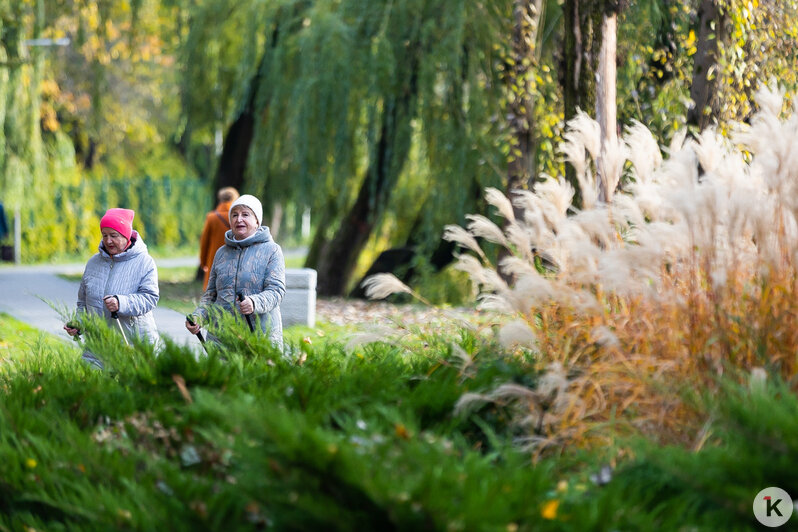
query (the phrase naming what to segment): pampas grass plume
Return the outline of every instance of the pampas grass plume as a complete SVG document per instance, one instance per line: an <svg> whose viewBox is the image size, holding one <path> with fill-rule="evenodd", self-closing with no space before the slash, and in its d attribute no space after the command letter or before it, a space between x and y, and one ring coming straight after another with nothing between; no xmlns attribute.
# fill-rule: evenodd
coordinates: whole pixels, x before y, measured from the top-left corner
<svg viewBox="0 0 798 532"><path fill-rule="evenodd" d="M445 227L442 239L453 242L473 251L479 255L483 260L487 261L487 258L476 240L470 233L463 228L457 225L450 224Z"/></svg>
<svg viewBox="0 0 798 532"><path fill-rule="evenodd" d="M628 148L629 159L632 163L635 173L638 182L646 182L650 180L655 169L659 167L662 163L662 155L656 141L648 128L638 121L633 121L632 125L627 128L624 140Z"/></svg>
<svg viewBox="0 0 798 532"><path fill-rule="evenodd" d="M367 297L371 299L383 299L395 293L404 293L413 294L412 290L391 273L379 273L367 277L361 284L365 291Z"/></svg>
<svg viewBox="0 0 798 532"><path fill-rule="evenodd" d="M511 202L507 196L496 188L488 187L485 192L485 198L487 202L497 208L501 216L510 222L515 221L515 216Z"/></svg>
<svg viewBox="0 0 798 532"><path fill-rule="evenodd" d="M487 241L503 245L505 247L509 247L508 241L501 229L489 219L481 215L471 214L465 216L469 220L468 231L474 236L486 239Z"/></svg>
<svg viewBox="0 0 798 532"><path fill-rule="evenodd" d="M518 319L510 322L503 326L500 330L498 336L500 344L506 348L512 348L517 346L532 347L535 345L537 339L534 332L525 320Z"/></svg>

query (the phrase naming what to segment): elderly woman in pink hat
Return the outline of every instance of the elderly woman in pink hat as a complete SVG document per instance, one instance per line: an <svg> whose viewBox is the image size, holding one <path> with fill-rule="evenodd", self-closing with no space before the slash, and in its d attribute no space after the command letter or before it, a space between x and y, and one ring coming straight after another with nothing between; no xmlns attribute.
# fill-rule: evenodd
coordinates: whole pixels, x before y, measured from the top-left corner
<svg viewBox="0 0 798 532"><path fill-rule="evenodd" d="M194 314L200 320L193 323L186 321L186 328L193 334L198 334L202 323L207 321L210 307L217 307L233 314L246 316L253 329L259 333L266 334L275 345L281 348L283 343L280 304L285 293L285 262L281 248L273 239L267 226L262 225L262 207L260 201L252 195L242 195L231 204L229 212L230 229L225 233L225 245L219 248L214 257L206 289Z"/></svg>
<svg viewBox="0 0 798 532"><path fill-rule="evenodd" d="M142 238L133 228L134 210L113 207L107 211L100 221L101 239L98 252L90 258L86 265L78 292L77 308L79 312L86 312L104 316L110 325L117 319L127 339L135 335L156 344L159 338L152 312L159 299L157 268ZM72 337L80 332L68 324L64 328Z"/></svg>

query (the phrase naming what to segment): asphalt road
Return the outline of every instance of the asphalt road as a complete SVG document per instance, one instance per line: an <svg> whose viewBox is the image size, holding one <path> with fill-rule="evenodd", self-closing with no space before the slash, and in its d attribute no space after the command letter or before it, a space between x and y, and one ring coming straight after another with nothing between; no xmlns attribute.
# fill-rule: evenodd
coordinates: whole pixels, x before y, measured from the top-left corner
<svg viewBox="0 0 798 532"><path fill-rule="evenodd" d="M0 312L5 313L23 322L65 339L70 338L63 329L64 322L56 309L75 310L79 283L58 277L58 273L83 273L84 264L67 264L63 265L0 266ZM197 349L201 348L198 339L185 329L183 315L175 311L161 307L155 307L154 316L159 332L163 336L168 336L180 344L188 344ZM160 267L183 266L196 266L198 262L196 258L180 258L176 259L161 259L156 262Z"/></svg>

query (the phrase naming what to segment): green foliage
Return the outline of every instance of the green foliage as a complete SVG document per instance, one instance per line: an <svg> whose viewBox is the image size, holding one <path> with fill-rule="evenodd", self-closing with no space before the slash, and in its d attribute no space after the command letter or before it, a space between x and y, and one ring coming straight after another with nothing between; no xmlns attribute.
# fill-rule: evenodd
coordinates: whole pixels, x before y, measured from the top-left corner
<svg viewBox="0 0 798 532"><path fill-rule="evenodd" d="M5 373L16 361L24 359L33 353L55 349L64 349L63 344L51 336L37 331L32 327L18 322L5 313L0 313L0 373Z"/></svg>
<svg viewBox="0 0 798 532"><path fill-rule="evenodd" d="M104 201L117 201L138 211L137 226L149 243L168 247L197 240L202 222L196 211L208 208L206 197L211 197L199 182L166 178L130 180L130 175L184 175L189 172L163 139L170 128L170 106L164 101L162 85L169 85L168 43L155 34L169 35L167 20L157 3L145 7L87 1L76 8L39 0L19 2L0 2L0 20L4 29L0 41L0 199L10 214L19 209L22 225L22 260L35 261L91 251L98 242L96 221L110 204ZM28 43L33 37L56 39L69 37L72 41L65 49ZM151 76L153 67L163 76Z"/></svg>
<svg viewBox="0 0 798 532"><path fill-rule="evenodd" d="M159 178L145 176L139 179L113 178L82 179L76 184L53 181L42 189L31 191L36 200L21 211L22 225L23 261L51 260L60 256L89 255L95 252L99 241L99 221L107 208L119 206L136 210L134 226L149 246L172 247L197 243L204 223L204 213L212 207L207 203L211 195L203 184L192 178L173 178L166 176Z"/></svg>
<svg viewBox="0 0 798 532"><path fill-rule="evenodd" d="M649 441L639 440L633 445L637 457L618 471L607 486L581 495L572 490L565 498L574 497L563 505L563 513L574 528L583 530L600 522L612 523L618 529L683 530L751 530L757 526L751 507L755 494L765 487L777 486L792 494L798 492L798 485L790 467L798 457L798 425L794 413L798 405L798 397L784 382L777 380L766 384L753 381L750 387L722 381L719 393L703 395L691 392L707 411L708 419L704 429L705 442L698 440L699 451L675 447L660 447Z"/></svg>
<svg viewBox="0 0 798 532"><path fill-rule="evenodd" d="M414 288L424 299L435 305L441 305L445 304L460 305L474 301L475 297L471 282L467 274L450 266L438 272L433 271L431 267L421 260L415 269Z"/></svg>
<svg viewBox="0 0 798 532"><path fill-rule="evenodd" d="M464 389L493 385L522 370L510 360L503 361L464 336L462 343L486 369L473 378L461 374L440 344L424 356L401 355L392 347L374 344L357 356L331 344L322 350L306 349L305 363L286 359L231 321L216 331L222 343L200 358L169 342L157 358L146 345L123 346L114 330L91 318L83 323L85 347L102 357L108 369L101 373L78 361L74 350L38 349L14 363L0 384L1 525L5 526L105 528L248 529L269 524L279 529L500 528L537 518L539 498L551 488L547 466L529 467L528 459L497 440L490 453L470 449L474 441L455 428L466 421L452 417L453 404ZM501 499L485 505L486 496L502 492Z"/></svg>
<svg viewBox="0 0 798 532"><path fill-rule="evenodd" d="M709 419L694 451L638 439L622 442L633 451L600 486L592 479L615 449L572 452L534 464L512 446L514 432L500 408L492 407L464 417L453 415L454 403L466 392L485 391L507 381L534 389L538 379L524 359L503 356L496 345L463 331L459 336L428 335L426 349L412 352L381 342L349 352L337 343L302 348L305 358L285 358L230 319L217 332L223 342L201 358L169 342L158 357L144 344L125 347L115 331L94 318L84 321L85 346L101 356L109 367L104 373L79 362L76 348L35 340L36 334L3 317L0 334L16 344L0 375L0 527L12 529L133 529L216 530L274 528L281 530L423 529L428 530L746 530L755 526L750 506L755 494L765 486L778 486L792 493L798 490L790 467L798 457L798 399L786 383L754 380L747 386L720 380L718 393L685 392ZM472 363L463 365L463 352Z"/></svg>
<svg viewBox="0 0 798 532"><path fill-rule="evenodd" d="M211 46L227 50L237 58L236 68L223 72L213 60L210 74L204 61L187 62L186 79L200 81L191 87L204 97L212 84L202 76L226 76L220 86L235 85L236 104L228 107L221 97L228 122L252 101L256 118L248 184L262 196L313 208L315 218L328 220L319 230L333 230L357 192L368 169L383 165L390 181L416 199L415 208L424 226L424 241L436 243L442 225L474 203L482 186L498 182L494 167L502 164L493 151L493 136L500 125L490 118L500 112L496 97L501 91L496 77L495 37L505 31L508 21L501 16L509 2L486 5L456 1L434 3L419 1L397 3L355 0L344 2L239 2L233 7L224 2L209 2L200 7L196 19L222 21L221 28L193 25L184 50L194 58ZM412 224L415 219L381 197L374 197L376 217ZM390 156L377 161L380 141L391 142ZM412 151L412 175L404 164ZM405 224L399 230L405 234L411 229ZM249 21L240 30L239 18Z"/></svg>
<svg viewBox="0 0 798 532"><path fill-rule="evenodd" d="M629 124L634 119L645 124L657 138L666 143L685 125L692 71L691 57L695 52L696 37L692 27L695 10L690 3L668 3L650 1L636 3L632 8L622 11L618 32L618 54L620 58L617 75L618 107L618 123Z"/></svg>
<svg viewBox="0 0 798 532"><path fill-rule="evenodd" d="M42 76L43 66L38 52L29 50L24 45L28 29L41 28L40 12L35 9L31 2L12 2L2 1L0 5L0 25L3 31L0 35L0 120L0 194L0 199L8 208L17 208L31 203L32 197L25 193L40 187L45 173L45 161L42 145L42 135L38 126L40 97L38 87Z"/></svg>
<svg viewBox="0 0 798 532"><path fill-rule="evenodd" d="M556 149L562 138L562 47L565 28L560 1L541 2L543 15L524 84L506 85L502 76L512 65L513 2L411 1L401 3L369 0L187 1L64 2L0 0L0 198L8 208L23 208L26 261L79 250L94 239L84 232L99 208L67 209L58 223L33 219L49 209L62 184L124 177L199 174L205 178L214 173L220 138L243 108L252 108L255 129L247 175L250 190L290 208L312 207L320 232L335 231L367 172L377 164L389 164L396 191L375 211L380 224L364 260L413 236L423 255L438 243L442 226L481 209L477 199L484 186L501 186L515 151L506 117L507 93L529 87L536 170L552 175L562 174L563 162ZM666 143L684 123L691 81L697 2L627 1L618 18L618 122L638 119ZM717 70L722 107L721 123L751 116L751 95L759 83L775 76L791 93L796 86L796 2L722 0L724 40ZM147 238L171 245L186 239L182 214L170 210L147 216ZM397 132L390 159L376 161L385 118L399 101L408 109L389 125ZM67 47L26 46L26 39L70 37ZM156 192L142 197L142 209L173 206ZM196 212L204 201L179 204Z"/></svg>

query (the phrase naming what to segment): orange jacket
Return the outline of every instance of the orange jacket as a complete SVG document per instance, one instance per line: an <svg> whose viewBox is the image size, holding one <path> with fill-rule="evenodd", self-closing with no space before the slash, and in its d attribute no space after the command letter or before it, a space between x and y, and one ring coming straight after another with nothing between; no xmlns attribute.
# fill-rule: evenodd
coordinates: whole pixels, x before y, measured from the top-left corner
<svg viewBox="0 0 798 532"><path fill-rule="evenodd" d="M200 251L200 265L204 272L203 290L207 288L210 271L216 251L225 244L224 236L226 232L230 227L228 214L232 202L223 202L218 204L215 210L207 213L205 223L201 234Z"/></svg>

